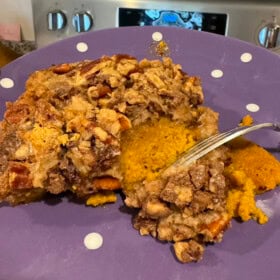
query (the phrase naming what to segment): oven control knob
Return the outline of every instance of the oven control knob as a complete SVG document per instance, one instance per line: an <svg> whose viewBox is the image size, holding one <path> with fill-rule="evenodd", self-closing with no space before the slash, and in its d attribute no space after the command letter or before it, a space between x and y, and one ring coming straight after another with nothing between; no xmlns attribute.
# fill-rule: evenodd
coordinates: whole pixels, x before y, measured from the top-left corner
<svg viewBox="0 0 280 280"><path fill-rule="evenodd" d="M260 29L258 37L259 37L259 41L260 45L264 47L269 49L278 47L279 45L280 47L280 26L277 24L276 19L276 18L274 17L272 22L265 25Z"/></svg>
<svg viewBox="0 0 280 280"><path fill-rule="evenodd" d="M47 18L47 20L48 30L55 31L55 30L59 30L63 29L66 25L67 24L67 20L66 16L62 11L58 10L57 11L53 11L48 13Z"/></svg>
<svg viewBox="0 0 280 280"><path fill-rule="evenodd" d="M86 32L90 30L92 28L93 24L93 19L92 15L87 12L80 12L75 14L74 14L72 19L72 23L76 31L76 32L80 33L81 32Z"/></svg>

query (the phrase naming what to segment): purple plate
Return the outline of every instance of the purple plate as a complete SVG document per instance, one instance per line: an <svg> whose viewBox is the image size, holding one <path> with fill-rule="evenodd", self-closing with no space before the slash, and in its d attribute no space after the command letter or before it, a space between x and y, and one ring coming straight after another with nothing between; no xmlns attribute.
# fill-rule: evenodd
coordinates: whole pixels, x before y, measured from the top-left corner
<svg viewBox="0 0 280 280"><path fill-rule="evenodd" d="M127 280L168 279L247 280L280 279L280 192L277 190L260 197L258 203L270 217L269 223L261 226L253 222L241 223L233 222L232 228L227 231L221 243L208 246L203 260L198 263L182 264L175 260L170 243L161 243L150 237L141 237L131 224L132 214L124 208L121 196L116 204L95 208L88 207L69 201L64 197L16 207L0 205L0 280L45 280L49 279L70 280L101 280L118 279ZM206 103L220 113L220 130L234 127L245 114L251 114L256 122L280 121L280 57L263 49L237 40L202 32L166 27L128 27L93 32L67 39L33 52L20 58L0 70L0 114L2 119L6 101L13 101L23 92L25 81L31 72L58 63L98 58L103 55L112 55L118 53L125 53L140 58L155 58L151 45L162 36L170 49L170 55L176 63L180 63L185 71L192 75L199 75L202 79ZM251 139L274 152L278 159L280 135L275 132L262 130L248 135ZM88 250L84 244L84 237L91 232L99 233L103 238L103 244L98 250Z"/></svg>

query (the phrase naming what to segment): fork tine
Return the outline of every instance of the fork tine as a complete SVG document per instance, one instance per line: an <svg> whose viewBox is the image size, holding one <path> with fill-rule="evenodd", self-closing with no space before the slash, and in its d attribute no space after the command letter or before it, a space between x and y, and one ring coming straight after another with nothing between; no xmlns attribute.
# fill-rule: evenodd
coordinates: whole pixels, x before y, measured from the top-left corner
<svg viewBox="0 0 280 280"><path fill-rule="evenodd" d="M194 150L188 150L186 154L182 156L182 161L178 162L178 163L182 164L186 164L199 158L218 147L235 138L245 134L251 131L257 130L257 129L265 127L273 127L275 131L279 129L279 124L277 125L270 123L262 123L264 124L259 124L252 126L245 126L237 127L226 132L219 134L216 136L211 137L206 139L205 140L204 144L196 150L194 145ZM207 139L211 141L208 142Z"/></svg>
<svg viewBox="0 0 280 280"><path fill-rule="evenodd" d="M198 153L202 150L207 148L207 147L211 146L218 141L219 141L232 134L233 133L241 130L245 128L243 127L238 127L231 130L221 133L216 134L205 139L200 142L192 147L187 152L182 155L183 158L185 154L190 154L194 155Z"/></svg>
<svg viewBox="0 0 280 280"><path fill-rule="evenodd" d="M186 152L174 163L163 172L167 174L171 171L175 170L178 165L183 167L187 165L200 158L209 152L237 137L238 137L252 131L262 128L268 127L272 128L277 131L280 131L280 123L262 123L257 125L249 126L241 126L222 133L216 134L208 138L207 138L195 145Z"/></svg>

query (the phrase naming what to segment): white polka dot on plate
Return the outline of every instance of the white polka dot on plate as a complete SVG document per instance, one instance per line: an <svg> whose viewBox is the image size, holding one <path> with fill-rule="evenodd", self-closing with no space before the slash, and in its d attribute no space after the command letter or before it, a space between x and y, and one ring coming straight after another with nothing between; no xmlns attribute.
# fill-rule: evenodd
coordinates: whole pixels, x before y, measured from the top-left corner
<svg viewBox="0 0 280 280"><path fill-rule="evenodd" d="M77 42L76 49L80 52L86 52L88 49L88 45L87 44L83 42L79 42L78 44Z"/></svg>
<svg viewBox="0 0 280 280"><path fill-rule="evenodd" d="M240 60L245 63L247 63L251 61L253 57L251 53L246 53L248 52L244 53L240 56Z"/></svg>
<svg viewBox="0 0 280 280"><path fill-rule="evenodd" d="M155 41L161 41L163 38L163 34L160 32L154 32L152 35L152 39Z"/></svg>
<svg viewBox="0 0 280 280"><path fill-rule="evenodd" d="M2 78L0 81L0 86L7 89L10 88L14 87L14 81L12 79L8 78Z"/></svg>
<svg viewBox="0 0 280 280"><path fill-rule="evenodd" d="M211 72L211 76L214 78L221 78L223 75L223 71L219 69L215 69Z"/></svg>
<svg viewBox="0 0 280 280"><path fill-rule="evenodd" d="M246 105L246 109L251 112L256 112L260 110L260 109L259 105L252 103Z"/></svg>
<svg viewBox="0 0 280 280"><path fill-rule="evenodd" d="M87 234L84 239L84 244L86 248L90 250L94 250L98 249L102 246L103 242L103 238L101 234L94 232Z"/></svg>

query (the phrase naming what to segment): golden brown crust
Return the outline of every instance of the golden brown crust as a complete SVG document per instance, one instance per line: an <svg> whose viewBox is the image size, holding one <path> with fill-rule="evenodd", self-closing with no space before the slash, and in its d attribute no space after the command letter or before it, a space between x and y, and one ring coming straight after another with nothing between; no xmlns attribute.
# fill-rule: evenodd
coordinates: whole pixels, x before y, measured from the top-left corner
<svg viewBox="0 0 280 280"><path fill-rule="evenodd" d="M196 108L203 100L202 91L199 78L191 77L181 71L181 67L173 63L170 58L165 58L161 61L138 60L128 55L119 54L111 57L105 56L93 61L85 61L74 63L65 63L53 66L47 69L34 72L26 83L26 89L16 102L7 104L7 110L1 125L0 145L5 147L0 154L1 169L0 174L1 185L0 200L9 200L16 204L18 199L9 199L14 195L14 190L20 188L21 192L42 189L55 194L69 190L86 199L100 190L110 190L119 188L122 177L119 164L120 146L120 136L122 132L149 120L158 119L162 116L188 124L194 119ZM103 181L104 177L112 179L114 183L106 179L108 184L95 184ZM11 138L15 139L14 144L10 146ZM198 121L199 114L195 117Z"/></svg>

